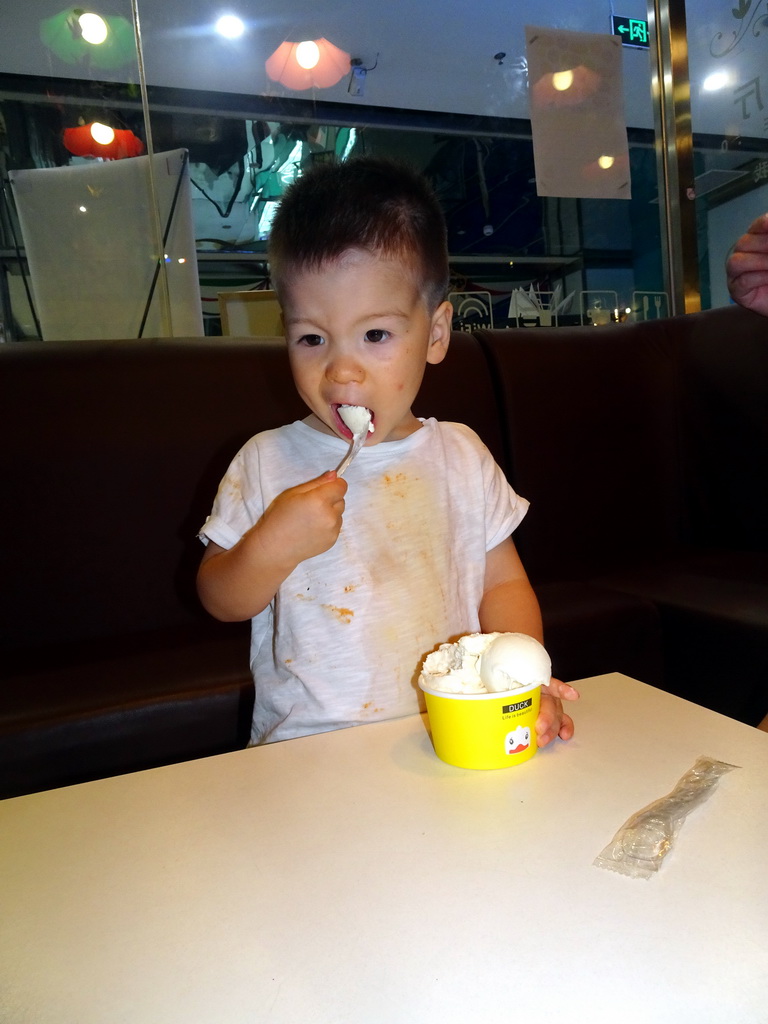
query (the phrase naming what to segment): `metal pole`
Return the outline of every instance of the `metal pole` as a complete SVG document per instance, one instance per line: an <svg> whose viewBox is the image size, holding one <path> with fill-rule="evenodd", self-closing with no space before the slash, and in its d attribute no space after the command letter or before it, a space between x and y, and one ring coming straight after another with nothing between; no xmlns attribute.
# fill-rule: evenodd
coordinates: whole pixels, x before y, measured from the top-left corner
<svg viewBox="0 0 768 1024"><path fill-rule="evenodd" d="M161 324L165 324L167 332L173 337L173 328L169 287L165 262L165 245L154 171L154 151L151 126L149 103L142 44L138 4L137 0L131 0L131 7L137 56L140 90L147 145L150 209L154 232L154 247L157 253L157 262L156 267L159 271L159 289Z"/></svg>
<svg viewBox="0 0 768 1024"><path fill-rule="evenodd" d="M672 315L697 311L701 308L694 184L694 180L685 0L648 0L648 17L651 48L653 93L663 262L666 289L670 296L670 311Z"/></svg>

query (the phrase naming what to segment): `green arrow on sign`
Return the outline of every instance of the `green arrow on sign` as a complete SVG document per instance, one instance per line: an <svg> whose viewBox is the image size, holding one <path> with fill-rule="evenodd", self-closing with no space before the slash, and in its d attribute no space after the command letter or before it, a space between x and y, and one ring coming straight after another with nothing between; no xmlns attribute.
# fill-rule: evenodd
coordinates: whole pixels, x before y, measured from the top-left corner
<svg viewBox="0 0 768 1024"><path fill-rule="evenodd" d="M612 21L613 34L618 34L622 39L622 45L643 48L649 48L648 21L613 15Z"/></svg>

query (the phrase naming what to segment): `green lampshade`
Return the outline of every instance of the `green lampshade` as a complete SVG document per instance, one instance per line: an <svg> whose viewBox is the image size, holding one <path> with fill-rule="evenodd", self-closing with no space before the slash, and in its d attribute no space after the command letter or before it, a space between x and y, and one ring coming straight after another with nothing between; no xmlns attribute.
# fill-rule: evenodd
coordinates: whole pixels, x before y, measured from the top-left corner
<svg viewBox="0 0 768 1024"><path fill-rule="evenodd" d="M101 43L95 44L84 40L78 19L83 12L82 8L69 8L40 22L40 39L51 52L68 64L88 63L93 67L104 69L117 68L136 58L133 26L122 16L103 16L107 29L106 39Z"/></svg>

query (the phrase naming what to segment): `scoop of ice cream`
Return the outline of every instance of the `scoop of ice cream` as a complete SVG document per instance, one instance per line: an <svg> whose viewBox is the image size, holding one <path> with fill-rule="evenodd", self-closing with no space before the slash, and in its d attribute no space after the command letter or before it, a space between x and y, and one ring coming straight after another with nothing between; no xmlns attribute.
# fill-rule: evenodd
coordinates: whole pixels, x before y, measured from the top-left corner
<svg viewBox="0 0 768 1024"><path fill-rule="evenodd" d="M502 692L540 683L548 685L551 674L551 663L546 651L538 641L526 634L493 632L486 634L476 633L463 636L455 643L443 644L424 660L420 681L424 686L445 692L466 693Z"/></svg>
<svg viewBox="0 0 768 1024"><path fill-rule="evenodd" d="M365 431L371 432L375 429L371 419L371 412L365 407L354 405L343 404L338 407L339 416L354 435L360 434Z"/></svg>
<svg viewBox="0 0 768 1024"><path fill-rule="evenodd" d="M501 635L496 634L470 634L460 638L456 643L446 643L427 656L424 662L421 678L428 686L448 692L465 693L477 693L486 692L477 670L478 658L485 648L487 638Z"/></svg>
<svg viewBox="0 0 768 1024"><path fill-rule="evenodd" d="M478 671L486 690L490 692L497 692L539 684L547 685L551 677L551 660L544 647L533 637L520 633L503 633L495 636L479 658Z"/></svg>

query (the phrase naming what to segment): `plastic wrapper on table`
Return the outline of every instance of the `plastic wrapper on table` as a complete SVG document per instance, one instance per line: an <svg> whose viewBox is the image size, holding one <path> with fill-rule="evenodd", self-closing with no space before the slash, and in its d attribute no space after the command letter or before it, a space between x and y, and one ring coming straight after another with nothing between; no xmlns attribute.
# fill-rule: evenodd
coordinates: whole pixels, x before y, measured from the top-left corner
<svg viewBox="0 0 768 1024"><path fill-rule="evenodd" d="M673 790L666 796L652 803L629 818L595 860L594 864L633 877L649 877L659 870L688 814L710 796L720 777L737 767L702 755L680 779Z"/></svg>

